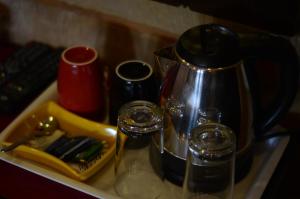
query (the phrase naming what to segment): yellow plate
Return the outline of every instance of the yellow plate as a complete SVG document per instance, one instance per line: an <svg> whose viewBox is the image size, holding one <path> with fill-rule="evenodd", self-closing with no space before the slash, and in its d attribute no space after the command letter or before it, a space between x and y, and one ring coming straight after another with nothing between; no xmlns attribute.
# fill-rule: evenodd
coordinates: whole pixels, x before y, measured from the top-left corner
<svg viewBox="0 0 300 199"><path fill-rule="evenodd" d="M67 163L45 152L22 144L12 151L12 153L18 156L32 160L43 164L55 169L72 178L82 181L87 179L94 174L100 169L114 156L116 140L116 128L117 127L91 121L78 116L64 109L54 102L51 101L45 104L44 104L36 109L31 113L11 131L3 144L8 145L19 138L29 134L33 129L31 128L35 126L34 121L40 120L50 115L54 116L59 121L59 128L71 136L77 136L81 135L93 137L99 140L105 140L108 144L108 148L100 158L92 162L93 163L83 170L76 169ZM120 144L123 145L125 141L126 137L122 135Z"/></svg>

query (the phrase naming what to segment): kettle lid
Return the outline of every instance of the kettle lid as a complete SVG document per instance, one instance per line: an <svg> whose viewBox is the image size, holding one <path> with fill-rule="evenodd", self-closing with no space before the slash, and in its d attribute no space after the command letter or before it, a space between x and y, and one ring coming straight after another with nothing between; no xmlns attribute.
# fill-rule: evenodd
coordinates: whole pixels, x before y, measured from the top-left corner
<svg viewBox="0 0 300 199"><path fill-rule="evenodd" d="M236 63L241 59L239 41L238 35L231 31L225 27L217 24L207 24L198 26L192 28L183 33L178 40L176 46L176 52L179 57L185 61L189 63L202 68L211 67L224 67L229 66Z"/></svg>

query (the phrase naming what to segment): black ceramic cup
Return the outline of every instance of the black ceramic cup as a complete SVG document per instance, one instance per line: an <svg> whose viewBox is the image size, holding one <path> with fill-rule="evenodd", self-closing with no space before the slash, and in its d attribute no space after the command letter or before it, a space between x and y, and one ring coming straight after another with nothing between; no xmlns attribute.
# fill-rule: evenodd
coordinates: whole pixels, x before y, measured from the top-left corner
<svg viewBox="0 0 300 199"><path fill-rule="evenodd" d="M126 103L130 101L139 100L146 100L152 102L157 103L158 99L159 88L158 83L154 75L153 69L151 65L143 61L139 60L129 60L121 63L115 68L115 73L112 80L112 85L110 93L110 114L109 116L111 124L116 125L117 121L118 112L121 106Z"/></svg>

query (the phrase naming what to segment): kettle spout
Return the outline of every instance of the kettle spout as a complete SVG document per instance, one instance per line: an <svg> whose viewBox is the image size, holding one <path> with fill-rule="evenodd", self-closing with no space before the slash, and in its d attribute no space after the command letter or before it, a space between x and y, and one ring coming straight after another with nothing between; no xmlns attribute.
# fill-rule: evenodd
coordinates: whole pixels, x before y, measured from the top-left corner
<svg viewBox="0 0 300 199"><path fill-rule="evenodd" d="M172 46L169 47L160 49L154 52L155 58L155 63L157 66L157 67L159 70L162 77L165 77L168 70L172 67L176 65L177 65L178 62L174 52L174 47Z"/></svg>
<svg viewBox="0 0 300 199"><path fill-rule="evenodd" d="M172 46L168 46L170 47L163 48L158 50L154 52L154 55L158 58L162 58L166 59L173 60L175 61L176 59L174 51L174 47Z"/></svg>

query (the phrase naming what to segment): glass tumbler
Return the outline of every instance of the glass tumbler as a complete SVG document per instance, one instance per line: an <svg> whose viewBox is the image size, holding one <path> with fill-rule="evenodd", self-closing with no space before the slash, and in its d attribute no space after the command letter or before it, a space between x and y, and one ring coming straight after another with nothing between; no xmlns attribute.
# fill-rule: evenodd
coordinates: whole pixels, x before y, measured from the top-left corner
<svg viewBox="0 0 300 199"><path fill-rule="evenodd" d="M218 109L213 107L208 107L210 108L205 108L199 109L198 114L198 119L197 121L198 125L202 125L202 124L210 122L214 122L221 123L222 115L222 114Z"/></svg>
<svg viewBox="0 0 300 199"><path fill-rule="evenodd" d="M233 194L234 180L235 150L235 136L231 129L228 127L219 123L205 123L193 129L192 129L190 138L189 139L189 143L184 183L183 188L183 199L231 199Z"/></svg>
<svg viewBox="0 0 300 199"><path fill-rule="evenodd" d="M146 137L150 137L155 134L160 134L163 138L163 114L161 109L153 103L146 101L138 100L140 101L133 101L123 105L119 111L117 127L118 131L115 158L115 176L116 174L115 190L120 197L125 198L145 198L150 199L159 198L163 185L161 179L152 172L150 164L148 160L148 153L143 149L148 148L143 145L138 144L138 142L144 142ZM119 145L120 141L118 141L122 134L126 134L127 138L124 151L121 149L124 147ZM163 139L161 139L160 147L163 148Z"/></svg>

